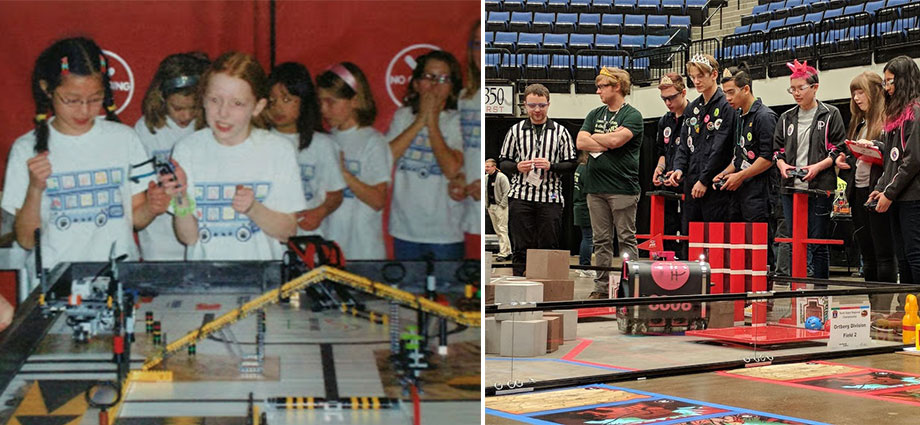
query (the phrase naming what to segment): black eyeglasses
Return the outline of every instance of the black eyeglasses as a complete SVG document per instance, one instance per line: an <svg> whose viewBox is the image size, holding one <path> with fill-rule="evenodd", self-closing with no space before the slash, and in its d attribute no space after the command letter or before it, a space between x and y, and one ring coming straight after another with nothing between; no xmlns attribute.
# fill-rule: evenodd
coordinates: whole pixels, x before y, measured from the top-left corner
<svg viewBox="0 0 920 425"><path fill-rule="evenodd" d="M680 93L676 93L676 94L669 96L661 96L662 101L667 102L673 102L679 95L680 97Z"/></svg>

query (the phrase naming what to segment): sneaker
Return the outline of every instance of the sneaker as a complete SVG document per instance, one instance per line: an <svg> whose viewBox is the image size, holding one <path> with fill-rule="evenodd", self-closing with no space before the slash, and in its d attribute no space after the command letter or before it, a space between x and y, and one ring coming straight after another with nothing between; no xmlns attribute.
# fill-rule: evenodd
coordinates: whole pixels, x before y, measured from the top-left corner
<svg viewBox="0 0 920 425"><path fill-rule="evenodd" d="M597 277L596 271L594 270L585 270L584 272L586 273L586 277L592 278L592 279Z"/></svg>
<svg viewBox="0 0 920 425"><path fill-rule="evenodd" d="M596 292L591 292L587 298L586 299L590 300L605 299L609 299L608 294L602 293L603 292L598 292L594 291Z"/></svg>
<svg viewBox="0 0 920 425"><path fill-rule="evenodd" d="M511 256L509 255L507 256L499 256L494 259L498 262L506 262L511 260Z"/></svg>

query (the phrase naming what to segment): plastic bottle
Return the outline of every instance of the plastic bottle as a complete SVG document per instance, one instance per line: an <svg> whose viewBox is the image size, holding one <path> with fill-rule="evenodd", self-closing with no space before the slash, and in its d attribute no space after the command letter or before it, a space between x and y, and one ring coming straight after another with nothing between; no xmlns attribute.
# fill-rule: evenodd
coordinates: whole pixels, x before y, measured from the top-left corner
<svg viewBox="0 0 920 425"><path fill-rule="evenodd" d="M906 298L905 314L902 320L902 342L905 344L914 344L917 339L916 325L920 322L920 317L918 317L918 306L917 297L912 294L908 294Z"/></svg>

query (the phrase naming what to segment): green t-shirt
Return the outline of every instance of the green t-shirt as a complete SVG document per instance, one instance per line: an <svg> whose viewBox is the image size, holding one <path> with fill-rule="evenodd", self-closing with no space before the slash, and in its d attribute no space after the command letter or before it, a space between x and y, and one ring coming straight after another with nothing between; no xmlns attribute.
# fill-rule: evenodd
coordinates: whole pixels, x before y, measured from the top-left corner
<svg viewBox="0 0 920 425"><path fill-rule="evenodd" d="M625 104L615 113L611 113L605 105L589 112L581 129L592 134L613 132L620 126L628 128L633 134L632 139L618 148L609 150L596 157L589 156L587 165L590 178L584 180L583 189L587 194L619 194L636 195L640 193L639 176L639 159L643 128L643 120L640 112L629 104Z"/></svg>

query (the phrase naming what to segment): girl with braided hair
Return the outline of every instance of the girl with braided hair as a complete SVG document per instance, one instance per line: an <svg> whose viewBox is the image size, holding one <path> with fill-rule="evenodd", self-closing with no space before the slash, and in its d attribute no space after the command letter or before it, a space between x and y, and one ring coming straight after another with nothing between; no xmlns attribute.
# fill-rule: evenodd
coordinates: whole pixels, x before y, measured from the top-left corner
<svg viewBox="0 0 920 425"><path fill-rule="evenodd" d="M119 122L109 82L108 67L104 53L95 42L85 37L59 40L42 52L36 61L32 77L32 90L36 108L35 129L19 137L12 146L7 167L2 208L15 216L14 227L18 243L29 251L35 246L35 230L41 228L44 263L49 268L62 261L101 261L107 259L114 242L116 255L126 254L136 260L138 252L132 236L132 230L145 228L155 216L165 211L168 203L164 193L149 179L130 179L133 164L145 162L146 155L134 131Z"/></svg>

